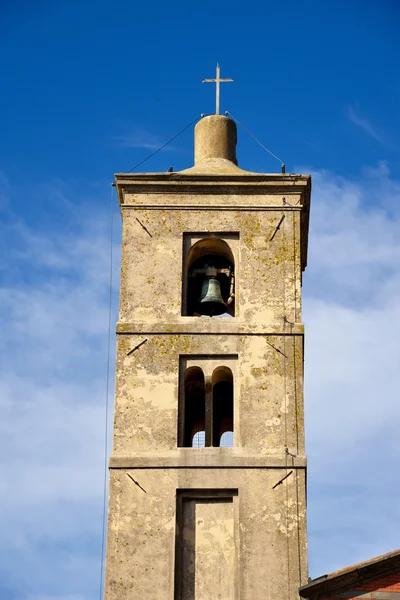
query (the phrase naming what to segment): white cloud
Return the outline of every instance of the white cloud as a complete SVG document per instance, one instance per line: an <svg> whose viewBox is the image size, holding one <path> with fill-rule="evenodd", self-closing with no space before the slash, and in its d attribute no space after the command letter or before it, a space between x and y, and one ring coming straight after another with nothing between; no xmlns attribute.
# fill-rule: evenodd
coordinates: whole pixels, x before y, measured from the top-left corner
<svg viewBox="0 0 400 600"><path fill-rule="evenodd" d="M0 296L0 408L0 438L2 442L0 489L2 498L0 552L3 574L0 596L12 600L91 600L98 597L103 473L104 404L108 309L108 214L96 204L73 205L57 183L46 189L59 200L56 208L43 200L42 213L32 225L11 213L8 197L2 206L9 213L0 237L10 267L2 272L4 286ZM400 415L397 387L397 373L400 362L399 326L400 290L400 182L392 179L388 167L383 162L351 180L322 170L313 175L309 266L304 277L304 318L306 326L306 435L309 458L309 540L311 576L315 576L392 549L398 545L399 501L400 487L397 476L400 444L397 432ZM113 254L118 261L118 247Z"/></svg>
<svg viewBox="0 0 400 600"><path fill-rule="evenodd" d="M35 595L30 595L24 596L22 600L85 600L83 596L74 594L72 595L46 595L38 594L40 595L33 594Z"/></svg>
<svg viewBox="0 0 400 600"><path fill-rule="evenodd" d="M22 600L85 600L85 598L79 594L67 594L66 596L63 594L59 596L60 595L52 596L54 595L48 596L43 596L43 594L38 594L40 595L34 594L29 594L28 596L24 596Z"/></svg>
<svg viewBox="0 0 400 600"><path fill-rule="evenodd" d="M349 105L346 110L346 114L349 120L357 126L366 132L369 136L383 144L390 145L386 139L376 128L368 119L362 117L353 106Z"/></svg>
<svg viewBox="0 0 400 600"><path fill-rule="evenodd" d="M397 377L400 360L400 183L391 179L387 166L382 162L377 168L365 170L358 179L349 180L326 172L314 173L311 219L309 266L304 278L304 318L306 326L305 388L307 446L310 464L309 477L309 544L312 576L316 576L393 549L398 546L398 534L400 485L394 474L398 469L400 406L397 400Z"/></svg>
<svg viewBox="0 0 400 600"><path fill-rule="evenodd" d="M166 143L168 139L163 140L158 136L144 129L139 129L133 132L115 137L115 140L118 145L125 148L141 148L151 150L157 150ZM175 150L177 149L167 145L164 150Z"/></svg>
<svg viewBox="0 0 400 600"><path fill-rule="evenodd" d="M0 597L7 597L6 583L13 592L12 599L87 600L98 595L100 565L104 460L105 399L109 283L109 215L98 206L92 211L88 205L72 206L66 202L63 220L41 226L41 218L33 230L10 211L1 232L9 263L4 272L4 285L0 293L0 393L2 458L0 489L2 497L0 553L2 568L8 573L0 585ZM119 269L114 269L116 287ZM117 264L119 251L116 247L114 255ZM111 374L114 361L112 342ZM31 590L32 596L26 596L26 589Z"/></svg>

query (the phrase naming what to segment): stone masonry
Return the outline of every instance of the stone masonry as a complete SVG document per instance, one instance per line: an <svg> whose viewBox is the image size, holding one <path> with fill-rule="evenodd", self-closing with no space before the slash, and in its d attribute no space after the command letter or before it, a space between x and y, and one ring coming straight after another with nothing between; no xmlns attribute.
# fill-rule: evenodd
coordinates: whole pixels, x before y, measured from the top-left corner
<svg viewBox="0 0 400 600"><path fill-rule="evenodd" d="M306 264L311 181L308 175L250 173L236 166L236 124L226 117L215 115L201 119L195 128L195 166L178 173L119 174L115 176L123 224L120 305L118 324L114 432L111 458L105 593L106 600L292 600L298 597L298 588L308 582L306 523L306 460L304 446L303 384L303 327L301 315L301 280ZM192 364L204 372L206 391L218 365L233 373L234 447L182 447L178 446L184 371ZM216 237L230 247L235 269L235 314L231 318L182 315L190 249L200 241L211 246Z"/></svg>

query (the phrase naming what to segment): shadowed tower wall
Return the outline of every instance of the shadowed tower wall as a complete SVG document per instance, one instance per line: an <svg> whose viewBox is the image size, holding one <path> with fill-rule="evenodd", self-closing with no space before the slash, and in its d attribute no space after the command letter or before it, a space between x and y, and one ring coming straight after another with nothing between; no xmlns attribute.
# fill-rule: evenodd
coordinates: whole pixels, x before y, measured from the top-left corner
<svg viewBox="0 0 400 600"><path fill-rule="evenodd" d="M195 131L195 166L179 173L117 174L116 179L123 224L120 306L118 325L114 432L111 458L105 593L106 600L133 598L148 600L291 600L298 597L298 587L307 582L306 519L306 461L304 447L303 384L303 328L301 316L301 275L306 265L310 188L309 175L257 174L244 171L236 165L236 126L229 118L214 115L200 120Z"/></svg>

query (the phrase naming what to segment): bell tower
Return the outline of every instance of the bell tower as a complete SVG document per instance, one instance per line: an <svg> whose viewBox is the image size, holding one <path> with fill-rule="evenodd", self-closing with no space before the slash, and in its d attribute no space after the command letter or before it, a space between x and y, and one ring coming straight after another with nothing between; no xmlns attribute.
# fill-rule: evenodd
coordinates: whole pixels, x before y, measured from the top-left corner
<svg viewBox="0 0 400 600"><path fill-rule="evenodd" d="M250 173L239 168L236 157L237 127L232 119L217 114L202 118L195 127L195 165L182 172L115 175L123 223L120 307L118 326L114 432L111 460L105 595L106 600L292 600L298 597L298 587L307 583L306 516L306 460L304 446L303 387L303 326L301 316L301 276L306 264L311 181L308 175Z"/></svg>

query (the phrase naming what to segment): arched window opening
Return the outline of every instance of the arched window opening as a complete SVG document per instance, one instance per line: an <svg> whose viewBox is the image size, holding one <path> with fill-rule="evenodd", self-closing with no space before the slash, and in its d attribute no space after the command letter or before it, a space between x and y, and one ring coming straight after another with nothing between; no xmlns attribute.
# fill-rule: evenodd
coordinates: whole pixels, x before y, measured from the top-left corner
<svg viewBox="0 0 400 600"><path fill-rule="evenodd" d="M205 238L193 245L188 254L187 269L187 279L186 316L218 316L227 315L234 316L235 312L234 258L231 250L226 242L218 238Z"/></svg>
<svg viewBox="0 0 400 600"><path fill-rule="evenodd" d="M234 417L233 412L233 376L231 370L226 367L218 367L214 372L212 378L213 400L213 421L212 444L215 447L221 446L221 439L226 447L231 440L230 446L233 446ZM229 432L231 436L225 435Z"/></svg>
<svg viewBox="0 0 400 600"><path fill-rule="evenodd" d="M183 447L203 447L205 443L205 386L204 375L202 369L198 367L191 367L185 371L184 382L184 422Z"/></svg>
<svg viewBox="0 0 400 600"><path fill-rule="evenodd" d="M201 447L205 447L205 430L203 430L195 433L192 439L192 443L191 446L197 448Z"/></svg>
<svg viewBox="0 0 400 600"><path fill-rule="evenodd" d="M233 431L225 431L221 436L219 446L222 447L233 447L234 443L234 436Z"/></svg>

